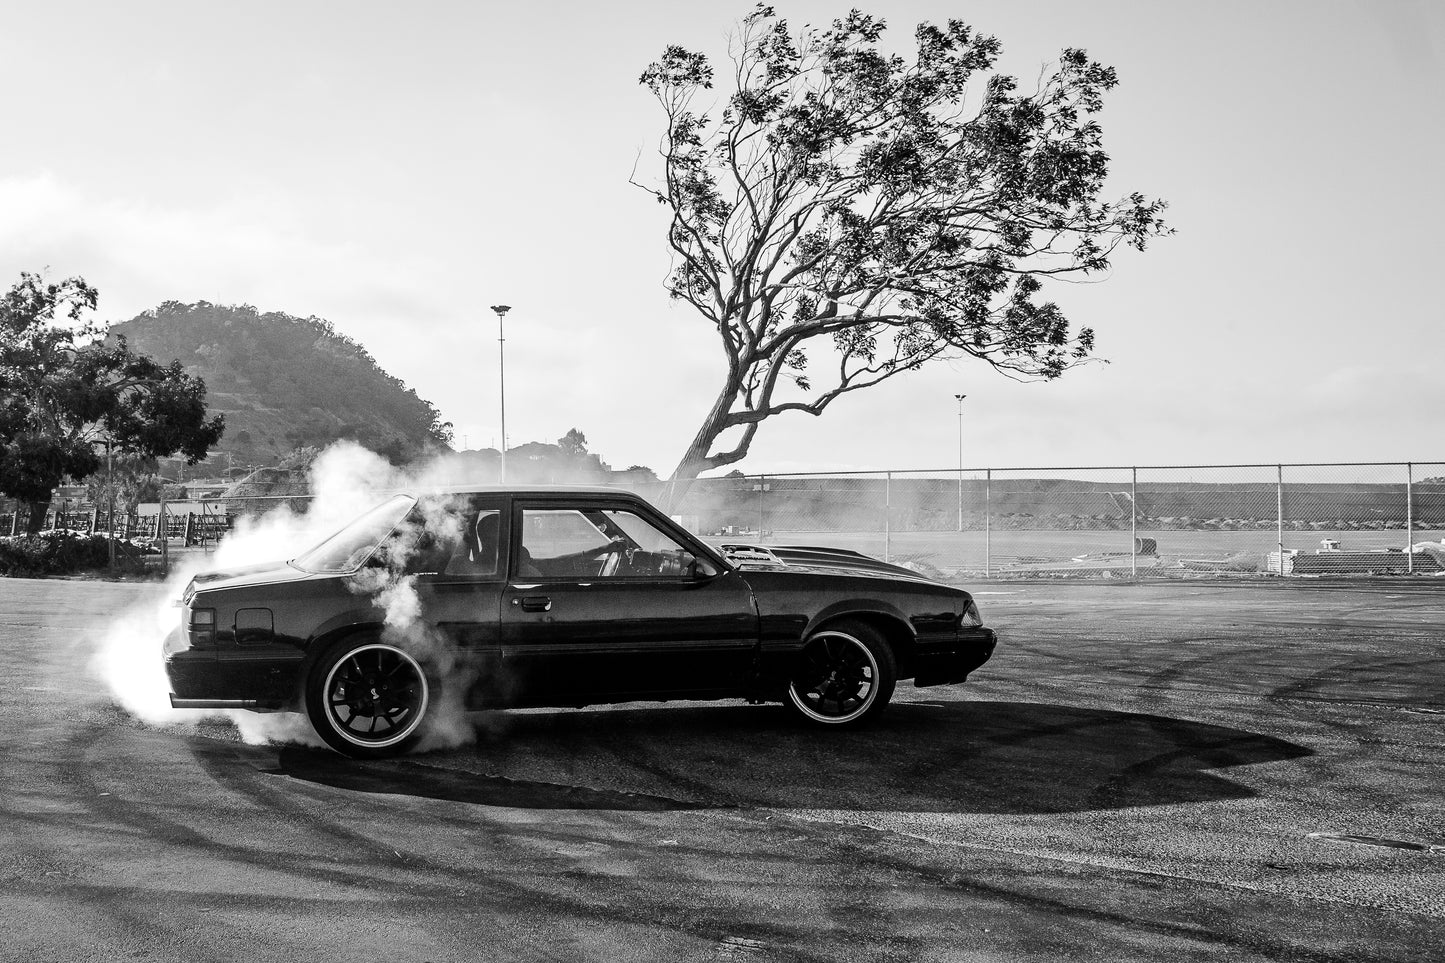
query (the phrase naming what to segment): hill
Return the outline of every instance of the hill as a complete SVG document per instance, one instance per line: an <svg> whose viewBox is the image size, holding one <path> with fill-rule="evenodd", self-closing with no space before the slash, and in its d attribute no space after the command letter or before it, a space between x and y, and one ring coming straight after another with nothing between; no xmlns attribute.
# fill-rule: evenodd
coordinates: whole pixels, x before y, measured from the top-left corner
<svg viewBox="0 0 1445 963"><path fill-rule="evenodd" d="M361 345L338 333L324 319L297 317L278 312L260 313L252 306L223 306L202 302L187 304L171 301L111 327L110 337L124 336L134 350L165 362L175 359L206 382L208 409L225 415L226 431L217 449L237 464L271 464L295 447L321 447L341 438L351 439L400 463L450 445L450 425L442 421L435 407L398 379L384 371Z"/></svg>

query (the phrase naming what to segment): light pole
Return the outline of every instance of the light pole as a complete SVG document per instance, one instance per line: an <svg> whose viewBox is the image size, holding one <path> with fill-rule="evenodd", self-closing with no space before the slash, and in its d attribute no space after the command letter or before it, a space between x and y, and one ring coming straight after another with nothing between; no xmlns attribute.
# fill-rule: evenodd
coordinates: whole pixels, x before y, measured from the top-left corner
<svg viewBox="0 0 1445 963"><path fill-rule="evenodd" d="M504 316L511 308L505 304L490 306L496 314L499 322L499 376L500 398L501 436L500 461L500 480L505 483L506 477L506 464L507 438L505 422L505 370L504 347Z"/></svg>
<svg viewBox="0 0 1445 963"><path fill-rule="evenodd" d="M959 393L954 395L958 403L958 479L957 502L957 529L960 533L963 529L963 404L966 394Z"/></svg>

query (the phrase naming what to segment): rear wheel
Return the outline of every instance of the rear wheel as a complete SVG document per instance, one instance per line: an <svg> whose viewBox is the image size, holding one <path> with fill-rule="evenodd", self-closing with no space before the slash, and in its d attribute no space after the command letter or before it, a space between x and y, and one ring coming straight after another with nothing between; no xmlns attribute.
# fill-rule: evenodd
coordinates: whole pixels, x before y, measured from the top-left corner
<svg viewBox="0 0 1445 963"><path fill-rule="evenodd" d="M433 682L416 658L402 649L372 637L359 637L341 642L326 653L313 667L306 689L306 709L312 725L325 742L340 753L357 758L383 758L401 754L414 747L420 739L435 694Z"/></svg>
<svg viewBox="0 0 1445 963"><path fill-rule="evenodd" d="M864 623L849 621L832 624L817 631L807 640L788 686L786 702L796 714L809 723L831 727L852 727L862 725L879 716L891 698L896 684L897 671L891 648L876 630Z"/></svg>

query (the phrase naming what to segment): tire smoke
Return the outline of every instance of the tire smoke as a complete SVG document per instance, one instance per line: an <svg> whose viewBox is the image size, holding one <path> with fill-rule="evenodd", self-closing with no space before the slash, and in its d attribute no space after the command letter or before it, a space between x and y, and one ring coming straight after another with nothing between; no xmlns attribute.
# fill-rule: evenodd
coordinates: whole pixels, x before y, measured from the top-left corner
<svg viewBox="0 0 1445 963"><path fill-rule="evenodd" d="M299 514L284 504L255 518L243 518L210 556L178 563L163 583L146 592L144 599L92 635L101 640L89 666L92 675L105 685L116 703L143 722L160 725L194 725L219 718L230 720L248 744L281 743L322 744L303 714L172 709L161 654L164 638L179 625L182 610L177 605L188 582L198 573L287 560L315 545L395 490L493 482L460 467L454 460L439 459L414 472L401 472L381 457L351 442L339 442L326 449L310 466L310 507ZM447 683L433 709L422 751L465 744L476 738L462 697L473 679L461 678L451 649L421 617L422 607L413 576L406 574L406 566L415 553L460 532L460 506L443 501L428 504L422 524L408 527L390 545L382 566L370 567L347 579L349 590L367 597L384 616L383 639L410 652Z"/></svg>

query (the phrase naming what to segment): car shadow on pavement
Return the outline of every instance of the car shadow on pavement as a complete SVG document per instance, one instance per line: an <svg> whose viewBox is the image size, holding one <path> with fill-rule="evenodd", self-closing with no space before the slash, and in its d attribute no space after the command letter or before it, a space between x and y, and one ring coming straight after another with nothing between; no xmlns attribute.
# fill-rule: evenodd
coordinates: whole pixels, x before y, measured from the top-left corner
<svg viewBox="0 0 1445 963"><path fill-rule="evenodd" d="M264 771L342 789L366 793L399 795L514 808L637 811L659 811L706 808L700 804L660 796L496 776L399 760L357 762L325 750L291 746L280 750L277 768Z"/></svg>
<svg viewBox="0 0 1445 963"><path fill-rule="evenodd" d="M706 705L477 714L477 744L386 763L358 763L318 750L282 749L278 773L339 788L524 808L655 810L728 806L904 812L1054 813L1179 804L1253 797L1253 788L1220 774L1219 770L1312 756L1311 750L1277 738L1228 727L1157 715L1042 704L1005 702L895 703L875 726L861 731L822 731L798 725L781 706Z"/></svg>

